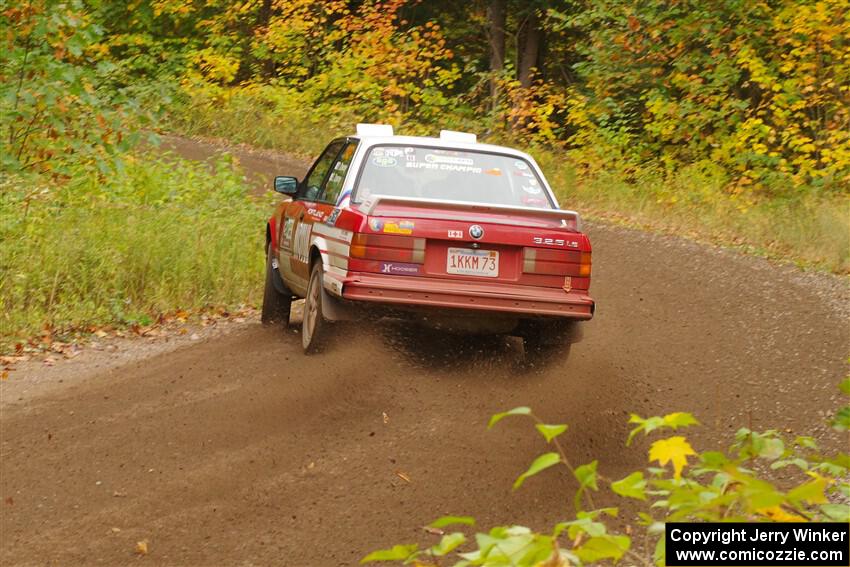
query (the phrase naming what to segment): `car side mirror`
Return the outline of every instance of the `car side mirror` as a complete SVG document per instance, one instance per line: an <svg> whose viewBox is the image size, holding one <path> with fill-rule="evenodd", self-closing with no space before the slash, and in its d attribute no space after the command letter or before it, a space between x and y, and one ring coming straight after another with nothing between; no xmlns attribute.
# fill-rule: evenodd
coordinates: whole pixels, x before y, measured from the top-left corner
<svg viewBox="0 0 850 567"><path fill-rule="evenodd" d="M298 182L297 178L289 176L276 176L274 179L274 190L279 193L289 196L295 196L298 189Z"/></svg>

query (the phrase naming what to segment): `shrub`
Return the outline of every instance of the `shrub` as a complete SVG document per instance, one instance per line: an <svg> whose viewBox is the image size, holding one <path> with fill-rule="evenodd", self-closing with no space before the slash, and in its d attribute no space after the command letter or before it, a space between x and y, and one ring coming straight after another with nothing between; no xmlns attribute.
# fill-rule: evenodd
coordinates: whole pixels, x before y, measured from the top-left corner
<svg viewBox="0 0 850 567"><path fill-rule="evenodd" d="M488 428L511 416L524 416L533 420L535 428L552 450L538 456L514 482L514 490L540 472L556 466L573 477L577 485L574 500L574 519L556 523L549 532L539 533L522 526L501 526L476 535L474 548L458 553L461 560L454 565L513 566L517 567L586 565L608 560L617 561L625 557L638 565L665 565L664 522L707 521L711 522L846 521L850 515L850 455L844 453L828 456L822 455L814 438L804 436L788 439L775 430L761 432L739 429L728 451L698 451L678 432L653 441L648 452L649 466L617 480L606 478L598 469L598 460L575 466L558 438L568 429L566 424L546 424L527 407L518 407L491 417ZM398 561L424 566L439 566L468 541L461 531L444 534L436 545L420 549L417 544L400 545L368 554L361 562ZM650 542L654 542L653 562L648 559L648 550L633 549L633 535L612 532L609 521L618 515L617 507L595 508L592 494L604 488L620 497L640 502L639 527ZM627 447L636 435L678 430L699 424L689 413L678 412L659 417L643 418L633 414L628 422L634 425L626 443ZM437 519L430 527L433 531L454 525L475 525L474 517L448 516ZM831 424L842 433L850 428L850 405L840 410ZM787 490L770 481L770 471L783 469ZM850 377L840 385L844 393L850 395Z"/></svg>

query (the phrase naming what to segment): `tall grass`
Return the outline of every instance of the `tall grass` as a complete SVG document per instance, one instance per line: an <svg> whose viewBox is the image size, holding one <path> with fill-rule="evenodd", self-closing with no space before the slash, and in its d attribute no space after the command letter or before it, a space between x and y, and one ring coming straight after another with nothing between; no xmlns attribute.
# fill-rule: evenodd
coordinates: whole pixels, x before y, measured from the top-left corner
<svg viewBox="0 0 850 567"><path fill-rule="evenodd" d="M0 336L7 341L36 335L45 325L58 330L101 324L147 322L161 313L173 310L256 302L262 281L263 251L262 221L268 210L263 200L250 196L241 175L225 157L212 171L207 165L171 157L159 158L144 154L128 157L124 170L104 179L85 173L60 186L39 185L37 178L5 177L0 188Z"/></svg>
<svg viewBox="0 0 850 567"><path fill-rule="evenodd" d="M589 217L617 222L652 230L672 232L692 238L738 248L748 252L842 274L850 273L850 201L846 195L824 194L809 186L781 193L789 196L746 200L730 194L726 189L727 179L709 167L686 166L674 174L643 171L637 175L612 168L600 168L592 174L578 174L576 164L582 162L570 153L549 148L526 148L540 163L564 206L578 209ZM178 127L187 133L218 137L305 156L315 156L333 136L351 133L354 123L365 120L343 109L324 108L321 112L315 112L299 93L271 87L253 86L218 92L214 95L203 91L196 91L174 115L179 118ZM401 132L422 132L423 125L400 125ZM442 127L457 127L450 116Z"/></svg>

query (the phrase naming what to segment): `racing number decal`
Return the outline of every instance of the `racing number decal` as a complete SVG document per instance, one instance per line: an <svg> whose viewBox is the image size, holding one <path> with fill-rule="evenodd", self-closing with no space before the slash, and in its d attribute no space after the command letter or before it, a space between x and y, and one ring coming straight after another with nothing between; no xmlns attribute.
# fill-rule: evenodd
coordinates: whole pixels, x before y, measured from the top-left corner
<svg viewBox="0 0 850 567"><path fill-rule="evenodd" d="M306 263L308 259L308 255L310 240L312 229L312 224L302 222L298 224L295 232L294 241L293 252L297 260L301 262Z"/></svg>
<svg viewBox="0 0 850 567"><path fill-rule="evenodd" d="M288 250L291 250L292 244L292 230L294 223L294 219L291 217L285 217L282 232L282 237L281 248Z"/></svg>

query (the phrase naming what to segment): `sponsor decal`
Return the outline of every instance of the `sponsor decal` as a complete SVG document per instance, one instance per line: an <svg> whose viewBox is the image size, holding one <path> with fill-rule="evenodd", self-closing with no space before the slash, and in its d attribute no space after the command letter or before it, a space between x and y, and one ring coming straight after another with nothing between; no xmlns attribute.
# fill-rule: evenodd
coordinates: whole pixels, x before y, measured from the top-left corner
<svg viewBox="0 0 850 567"><path fill-rule="evenodd" d="M378 157L373 157L372 162L375 165L380 167L387 168L396 166L398 162L395 158L387 156L376 156Z"/></svg>
<svg viewBox="0 0 850 567"><path fill-rule="evenodd" d="M328 217L326 221L326 225L333 226L336 222L341 213L341 209L337 208L335 208Z"/></svg>
<svg viewBox="0 0 850 567"><path fill-rule="evenodd" d="M429 163L438 163L465 166L474 166L474 160L470 158L458 157L430 154L426 154L425 161Z"/></svg>
<svg viewBox="0 0 850 567"><path fill-rule="evenodd" d="M388 222L384 224L383 229L383 233L400 234L408 235L412 234L415 224L411 221L400 221L396 222Z"/></svg>
<svg viewBox="0 0 850 567"><path fill-rule="evenodd" d="M399 148L386 148L384 151L386 156L397 157L399 157L403 155L403 150Z"/></svg>
<svg viewBox="0 0 850 567"><path fill-rule="evenodd" d="M479 239L483 237L484 231L482 227L478 225L472 225L469 230L470 236L475 239Z"/></svg>
<svg viewBox="0 0 850 567"><path fill-rule="evenodd" d="M306 212L310 216L315 220L321 222L325 219L326 215L324 212L319 209L314 207L309 207Z"/></svg>
<svg viewBox="0 0 850 567"><path fill-rule="evenodd" d="M539 195L542 191L540 188L532 185L524 185L521 187L524 192L534 195Z"/></svg>
<svg viewBox="0 0 850 567"><path fill-rule="evenodd" d="M408 154L412 154L415 153L415 149L412 147L405 147L404 149L404 153Z"/></svg>
<svg viewBox="0 0 850 567"><path fill-rule="evenodd" d="M527 170L528 166L525 162L521 161L517 161L513 163L515 167L520 170Z"/></svg>
<svg viewBox="0 0 850 567"><path fill-rule="evenodd" d="M396 263L382 262L380 265L380 271L384 274L407 275L419 275L421 268L421 266L417 264L403 263Z"/></svg>
<svg viewBox="0 0 850 567"><path fill-rule="evenodd" d="M484 174L495 176L501 176L502 172L500 168L491 168L493 169L488 169L483 171Z"/></svg>
<svg viewBox="0 0 850 567"><path fill-rule="evenodd" d="M377 232L383 230L384 224L383 220L378 218L370 218L368 222L370 229Z"/></svg>
<svg viewBox="0 0 850 567"><path fill-rule="evenodd" d="M448 238L456 238L460 239L464 238L464 231L462 230L448 230L447 233Z"/></svg>
<svg viewBox="0 0 850 567"><path fill-rule="evenodd" d="M442 163L432 163L412 161L409 161L404 165L408 168L447 171L452 171L464 173L482 174L482 168L471 166Z"/></svg>
<svg viewBox="0 0 850 567"><path fill-rule="evenodd" d="M563 287L564 291L569 292L571 291L572 287L571 277L570 276L566 276L565 278Z"/></svg>

